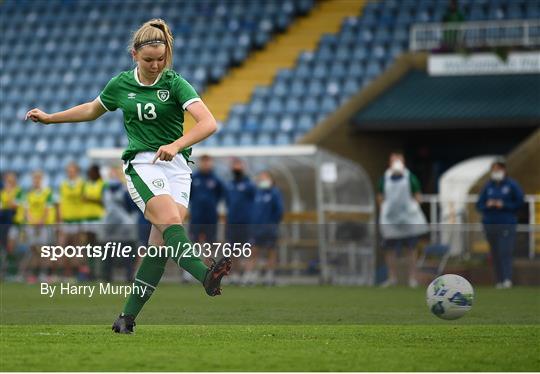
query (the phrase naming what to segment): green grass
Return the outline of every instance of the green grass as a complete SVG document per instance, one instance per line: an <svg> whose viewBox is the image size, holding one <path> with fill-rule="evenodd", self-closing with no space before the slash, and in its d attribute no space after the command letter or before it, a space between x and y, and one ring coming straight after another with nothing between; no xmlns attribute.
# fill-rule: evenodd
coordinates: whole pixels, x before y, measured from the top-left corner
<svg viewBox="0 0 540 374"><path fill-rule="evenodd" d="M484 288L478 288L473 310L462 319L455 321L442 321L430 314L425 304L423 290L338 287L226 288L224 295L218 298L204 296L201 287L162 284L138 319L136 334L131 336L118 336L110 332L110 325L125 300L118 296L64 296L51 299L40 295L38 286L3 284L1 288L0 371L540 371L540 290L536 288L518 288L502 291Z"/></svg>

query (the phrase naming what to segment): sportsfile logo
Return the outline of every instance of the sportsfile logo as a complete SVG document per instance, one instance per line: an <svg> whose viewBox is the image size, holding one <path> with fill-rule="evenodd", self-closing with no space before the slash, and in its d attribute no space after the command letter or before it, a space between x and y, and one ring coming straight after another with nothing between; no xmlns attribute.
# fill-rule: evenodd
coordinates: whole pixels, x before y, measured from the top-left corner
<svg viewBox="0 0 540 374"><path fill-rule="evenodd" d="M95 258L104 261L110 258L130 258L143 257L166 258L186 258L197 257L195 258L225 257L248 258L252 255L251 243L242 243L238 242L232 243L223 243L219 242L209 243L179 243L175 246L168 245L152 246L154 245L133 247L119 242L108 242L103 245L70 245L66 246L54 245L49 245L41 246L40 251L40 257L48 260L54 262L61 258Z"/></svg>

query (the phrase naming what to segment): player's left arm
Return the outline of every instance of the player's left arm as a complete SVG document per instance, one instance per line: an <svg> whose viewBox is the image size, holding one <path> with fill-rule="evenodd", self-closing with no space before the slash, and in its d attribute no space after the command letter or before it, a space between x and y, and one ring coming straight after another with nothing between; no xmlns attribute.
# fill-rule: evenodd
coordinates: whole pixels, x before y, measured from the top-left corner
<svg viewBox="0 0 540 374"><path fill-rule="evenodd" d="M154 162L158 159L167 161L171 161L176 154L182 150L188 148L212 135L217 129L217 124L214 117L205 104L201 101L195 101L186 108L196 121L196 125L188 132L174 142L160 147L156 153Z"/></svg>

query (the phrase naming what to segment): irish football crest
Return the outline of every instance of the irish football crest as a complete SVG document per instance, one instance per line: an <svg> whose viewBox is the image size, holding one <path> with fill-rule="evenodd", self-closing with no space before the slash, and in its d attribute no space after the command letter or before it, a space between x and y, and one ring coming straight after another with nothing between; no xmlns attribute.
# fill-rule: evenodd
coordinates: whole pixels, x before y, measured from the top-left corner
<svg viewBox="0 0 540 374"><path fill-rule="evenodd" d="M157 93L157 95L160 101L164 102L168 100L169 96L169 91L167 90L158 90Z"/></svg>
<svg viewBox="0 0 540 374"><path fill-rule="evenodd" d="M164 187L164 181L161 179L155 179L157 180L153 180L152 183L155 187L159 189L163 189Z"/></svg>

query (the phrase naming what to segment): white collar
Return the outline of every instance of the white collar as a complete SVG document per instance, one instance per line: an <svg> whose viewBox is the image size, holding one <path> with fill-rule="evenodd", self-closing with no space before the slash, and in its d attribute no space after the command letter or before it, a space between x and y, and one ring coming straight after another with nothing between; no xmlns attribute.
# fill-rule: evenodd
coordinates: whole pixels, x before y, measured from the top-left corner
<svg viewBox="0 0 540 374"><path fill-rule="evenodd" d="M135 67L133 71L134 73L134 77L136 81L140 86L144 86L149 87L154 86L160 79L163 72L163 71L158 75L153 83L148 85L144 84L143 83L139 81L138 74L138 67Z"/></svg>

